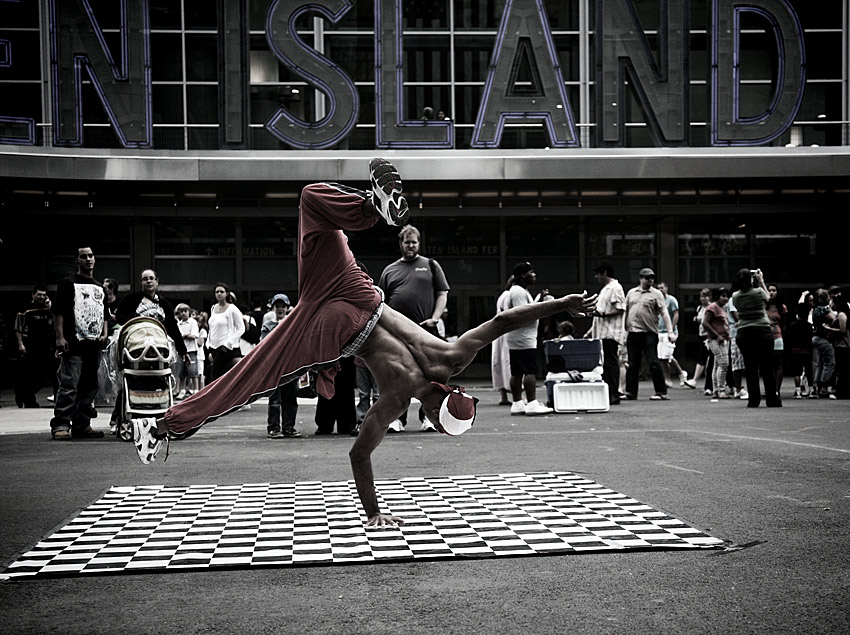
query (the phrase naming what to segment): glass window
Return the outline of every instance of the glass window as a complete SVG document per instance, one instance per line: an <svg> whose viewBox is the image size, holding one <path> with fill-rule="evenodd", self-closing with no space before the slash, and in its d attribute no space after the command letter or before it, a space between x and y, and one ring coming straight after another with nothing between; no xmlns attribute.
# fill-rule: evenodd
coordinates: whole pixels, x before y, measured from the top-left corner
<svg viewBox="0 0 850 635"><path fill-rule="evenodd" d="M41 72L40 35L36 32L21 32L0 30L0 41L6 41L5 45L0 46L0 63L4 64L0 69L0 80L40 80Z"/></svg>
<svg viewBox="0 0 850 635"><path fill-rule="evenodd" d="M690 35L690 55L689 72L691 81L705 81L709 79L708 74L710 67L710 55L707 35L702 33L698 33Z"/></svg>
<svg viewBox="0 0 850 635"><path fill-rule="evenodd" d="M242 247L241 252L243 272L243 286L254 289L276 289L289 293L297 290L297 260L298 223L294 202L290 217L276 219L246 220L242 222Z"/></svg>
<svg viewBox="0 0 850 635"><path fill-rule="evenodd" d="M577 31L579 28L579 2L556 2L554 3L546 3L547 15L551 30L568 30Z"/></svg>
<svg viewBox="0 0 850 635"><path fill-rule="evenodd" d="M447 86L404 86L405 115L408 120L421 120L424 116L424 108L431 107L430 119L436 119L437 112L442 111L448 115L451 111L451 88Z"/></svg>
<svg viewBox="0 0 850 635"><path fill-rule="evenodd" d="M191 85L186 87L187 102L187 124L214 124L218 123L218 87L206 85L204 86L193 86Z"/></svg>
<svg viewBox="0 0 850 635"><path fill-rule="evenodd" d="M297 202L294 198L289 218L242 221L243 256L271 258L292 258L297 255L298 235Z"/></svg>
<svg viewBox="0 0 850 635"><path fill-rule="evenodd" d="M298 285L297 260L293 257L286 259L252 258L245 258L243 262L243 275L244 285L251 287L261 286L265 288L283 289L286 293L297 291Z"/></svg>
<svg viewBox="0 0 850 635"><path fill-rule="evenodd" d="M4 93L14 93L14 99L0 99L0 116L15 117L28 117L33 119L37 122L41 120L41 101L42 93L40 84L7 84L0 88ZM23 127L14 125L13 129L19 131L14 135L25 134Z"/></svg>
<svg viewBox="0 0 850 635"><path fill-rule="evenodd" d="M200 258L174 258L156 257L155 262L155 268L163 285L172 286L199 286L210 289L210 295L212 295L213 285L219 281L227 282L232 289L235 278L235 260L231 258L204 257Z"/></svg>
<svg viewBox="0 0 850 635"><path fill-rule="evenodd" d="M207 0L183 0L185 26L187 30L200 30L204 29L215 30L218 26L218 3Z"/></svg>
<svg viewBox="0 0 850 635"><path fill-rule="evenodd" d="M788 283L803 283L821 278L824 274L820 263L817 234L811 233L800 233L794 232L784 233L759 233L754 236L755 258L755 265L764 272L766 283L777 282L781 285Z"/></svg>
<svg viewBox="0 0 850 635"><path fill-rule="evenodd" d="M697 284L712 288L718 286L730 286L738 269L749 266L749 242L747 234L740 233L679 233L679 283Z"/></svg>
<svg viewBox="0 0 850 635"><path fill-rule="evenodd" d="M402 28L406 30L428 30L447 29L449 25L449 0L434 0L428 3L408 1L402 3Z"/></svg>
<svg viewBox="0 0 850 635"><path fill-rule="evenodd" d="M98 26L102 29L118 29L121 25L121 3L117 3L110 0L89 0L92 12L96 19Z"/></svg>
<svg viewBox="0 0 850 635"><path fill-rule="evenodd" d="M553 38L557 55L561 68L562 77L565 82L574 81L578 81L580 76L580 64L581 62L579 54L580 39L578 35L555 35ZM546 60L537 60L537 64L542 64Z"/></svg>
<svg viewBox="0 0 850 635"><path fill-rule="evenodd" d="M218 43L216 35L202 34L187 34L185 38L186 46L186 77L188 81L218 81Z"/></svg>
<svg viewBox="0 0 850 635"><path fill-rule="evenodd" d="M151 77L153 81L179 81L183 79L182 56L182 39L180 34L174 33L151 33L150 38L151 60Z"/></svg>
<svg viewBox="0 0 850 635"><path fill-rule="evenodd" d="M173 0L150 0L150 20L152 29L181 29L181 8L180 3Z"/></svg>
<svg viewBox="0 0 850 635"><path fill-rule="evenodd" d="M91 82L83 80L81 89L82 97L82 115L84 124L109 124L109 119L100 97ZM110 128L109 132L113 132Z"/></svg>
<svg viewBox="0 0 850 635"><path fill-rule="evenodd" d="M657 268L657 249L656 222L655 218L617 217L595 217L587 221L585 232L586 278L584 282L592 288L597 286L592 271L598 263L604 260L611 263L615 272L615 276L626 290L637 284L639 269L646 267Z"/></svg>
<svg viewBox="0 0 850 635"><path fill-rule="evenodd" d="M504 6L502 2L489 2L481 0L454 0L454 12L455 28L461 30L494 30L498 28Z"/></svg>
<svg viewBox="0 0 850 635"><path fill-rule="evenodd" d="M200 256L213 259L222 257L231 258L235 257L235 228L233 222L179 222L159 221L154 224L154 243L156 256Z"/></svg>
<svg viewBox="0 0 850 635"><path fill-rule="evenodd" d="M806 75L808 80L821 79L838 79L842 76L841 64L842 32L828 33L819 32L817 33L807 33L805 37L806 49Z"/></svg>
<svg viewBox="0 0 850 635"><path fill-rule="evenodd" d="M450 80L450 36L421 35L408 35L403 38L403 49L404 81L409 82L437 82Z"/></svg>
<svg viewBox="0 0 850 635"><path fill-rule="evenodd" d="M499 223L497 219L478 217L462 217L431 218L415 223L422 233L422 243L421 247L423 254L443 260L449 257L489 258L499 256Z"/></svg>
<svg viewBox="0 0 850 635"><path fill-rule="evenodd" d="M267 0L246 0L248 9L247 9L249 29L253 31L265 31L266 25L266 17L270 4Z"/></svg>
<svg viewBox="0 0 850 635"><path fill-rule="evenodd" d="M455 64L456 82L479 82L483 84L486 79L489 68L489 64L495 42L495 34L491 35L457 35L455 39Z"/></svg>
<svg viewBox="0 0 850 635"><path fill-rule="evenodd" d="M251 89L251 111L250 122L254 124L265 124L276 112L282 106L295 117L304 121L311 121L315 119L314 112L315 90L302 84L296 85L254 86Z"/></svg>
<svg viewBox="0 0 850 635"><path fill-rule="evenodd" d="M375 77L374 54L374 38L370 35L360 35L342 34L338 33L326 33L325 43L326 49L325 55L336 64L355 82L374 82Z"/></svg>
<svg viewBox="0 0 850 635"><path fill-rule="evenodd" d="M2 23L5 28L39 28L39 2L4 2L0 7L0 15L2 15Z"/></svg>
<svg viewBox="0 0 850 635"><path fill-rule="evenodd" d="M179 124L183 123L184 116L183 109L183 87L180 85L155 85L152 86L152 99L154 124Z"/></svg>
<svg viewBox="0 0 850 635"><path fill-rule="evenodd" d="M542 288L549 287L551 291L558 285L574 285L578 280L578 240L579 236L577 218L554 218L538 217L506 218L504 222L506 247L506 266L508 275L518 262L529 261L533 265L538 276L538 286Z"/></svg>
<svg viewBox="0 0 850 635"><path fill-rule="evenodd" d="M113 277L123 284L128 282L130 245L127 219L113 216L97 215L87 212L64 215L56 202L52 207L59 213L50 217L50 231L46 232L38 228L45 220L37 215L24 215L21 220L31 225L25 231L25 235L31 237L20 242L13 240L4 241L12 247L17 244L32 246L31 236L39 235L39 249L36 254L30 247L26 250L32 253L31 264L27 265L29 257L22 260L15 259L17 274L25 271L42 272L41 259L47 258L47 276L44 281L53 289L62 278L77 271L75 258L78 247L90 246L96 256L95 277L100 280L104 277ZM14 282L20 284L20 278Z"/></svg>

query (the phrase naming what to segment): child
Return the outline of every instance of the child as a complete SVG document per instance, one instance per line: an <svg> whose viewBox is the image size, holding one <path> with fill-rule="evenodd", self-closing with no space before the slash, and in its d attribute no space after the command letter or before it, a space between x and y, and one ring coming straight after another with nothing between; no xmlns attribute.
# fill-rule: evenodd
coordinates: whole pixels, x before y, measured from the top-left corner
<svg viewBox="0 0 850 635"><path fill-rule="evenodd" d="M293 381L276 388L269 396L268 401L267 426L267 436L272 439L283 438L295 438L303 436L295 428L295 421L297 413L297 381ZM274 296L271 301L272 308L274 315L269 319L264 319L260 334L260 342L283 320L291 309L291 304L287 295L281 293Z"/></svg>
<svg viewBox="0 0 850 635"><path fill-rule="evenodd" d="M786 337L790 351L790 368L794 377L795 390L794 399L800 399L806 396L805 387L802 386L802 378L805 377L809 387L813 386L812 354L813 347L812 343L813 329L812 324L808 321L809 305L802 303L797 305L796 314L796 320L790 324L786 332Z"/></svg>
<svg viewBox="0 0 850 635"><path fill-rule="evenodd" d="M573 323L569 320L565 320L557 323L558 340L573 340L575 328Z"/></svg>
<svg viewBox="0 0 850 635"><path fill-rule="evenodd" d="M176 399L182 399L191 395L199 390L198 355L198 345L199 329L198 322L190 314L191 309L186 303L179 303L175 310L178 325L188 354L191 360L189 364L183 365L178 378Z"/></svg>

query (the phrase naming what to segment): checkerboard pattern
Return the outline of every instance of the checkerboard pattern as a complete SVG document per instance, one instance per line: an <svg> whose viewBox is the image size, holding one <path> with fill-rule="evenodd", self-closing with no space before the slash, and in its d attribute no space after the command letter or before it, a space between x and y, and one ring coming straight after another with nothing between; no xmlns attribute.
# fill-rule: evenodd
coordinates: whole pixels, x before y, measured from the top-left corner
<svg viewBox="0 0 850 635"><path fill-rule="evenodd" d="M288 566L464 557L524 556L622 550L720 548L724 542L664 513L572 472L547 472L477 476L473 475L378 481L376 485L382 509L405 520L403 527L367 528L353 481L222 485L113 487L99 500L11 564L0 577L15 578L261 566Z"/></svg>

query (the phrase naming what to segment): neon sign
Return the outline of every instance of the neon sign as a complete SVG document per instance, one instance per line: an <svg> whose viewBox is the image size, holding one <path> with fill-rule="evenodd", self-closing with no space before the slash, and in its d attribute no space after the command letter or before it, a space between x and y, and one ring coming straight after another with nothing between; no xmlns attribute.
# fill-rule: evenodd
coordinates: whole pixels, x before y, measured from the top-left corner
<svg viewBox="0 0 850 635"><path fill-rule="evenodd" d="M789 0L712 0L710 34L711 49L709 143L716 146L754 146L771 142L791 125L800 107L805 86L806 62L802 28ZM120 25L117 50L109 49L89 0L48 0L53 144L59 146L83 146L82 83L87 75L122 147L153 148L149 0L120 0ZM655 53L638 19L634 0L595 0L596 75L595 80L596 145L624 147L627 92L633 90L655 144L663 147L689 145L689 64L690 6L688 0L657 0L660 18ZM542 122L550 147L571 148L580 144L563 74L542 0L506 0L487 72L470 145L475 148L499 148L507 121ZM340 66L299 38L295 24L305 14L315 14L336 25L351 9L353 0L270 0L266 14L266 38L270 51L285 68L324 95L325 108L317 122L303 121L282 103L265 124L265 131L295 149L332 148L350 136L360 114L360 96L353 80ZM454 148L454 124L450 121L405 120L402 9L404 0L374 0L376 147L381 148ZM219 0L219 139L221 148L246 148L250 106L248 57L250 46L246 15L247 0ZM743 116L740 109L742 16L761 20L771 38L778 63L769 100L756 116ZM19 117L0 117L0 143L35 144L35 121ZM12 45L0 39L0 66L13 65ZM521 65L531 79L521 91L516 89L517 70Z"/></svg>

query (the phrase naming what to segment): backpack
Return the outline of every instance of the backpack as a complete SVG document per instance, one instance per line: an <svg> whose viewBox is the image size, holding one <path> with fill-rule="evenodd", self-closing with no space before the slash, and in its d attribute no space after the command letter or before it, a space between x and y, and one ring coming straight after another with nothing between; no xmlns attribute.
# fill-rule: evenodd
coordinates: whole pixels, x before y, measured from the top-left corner
<svg viewBox="0 0 850 635"><path fill-rule="evenodd" d="M246 329L241 338L249 343L255 345L260 342L261 326L258 321L263 319L260 311L252 311L246 315L247 321Z"/></svg>

